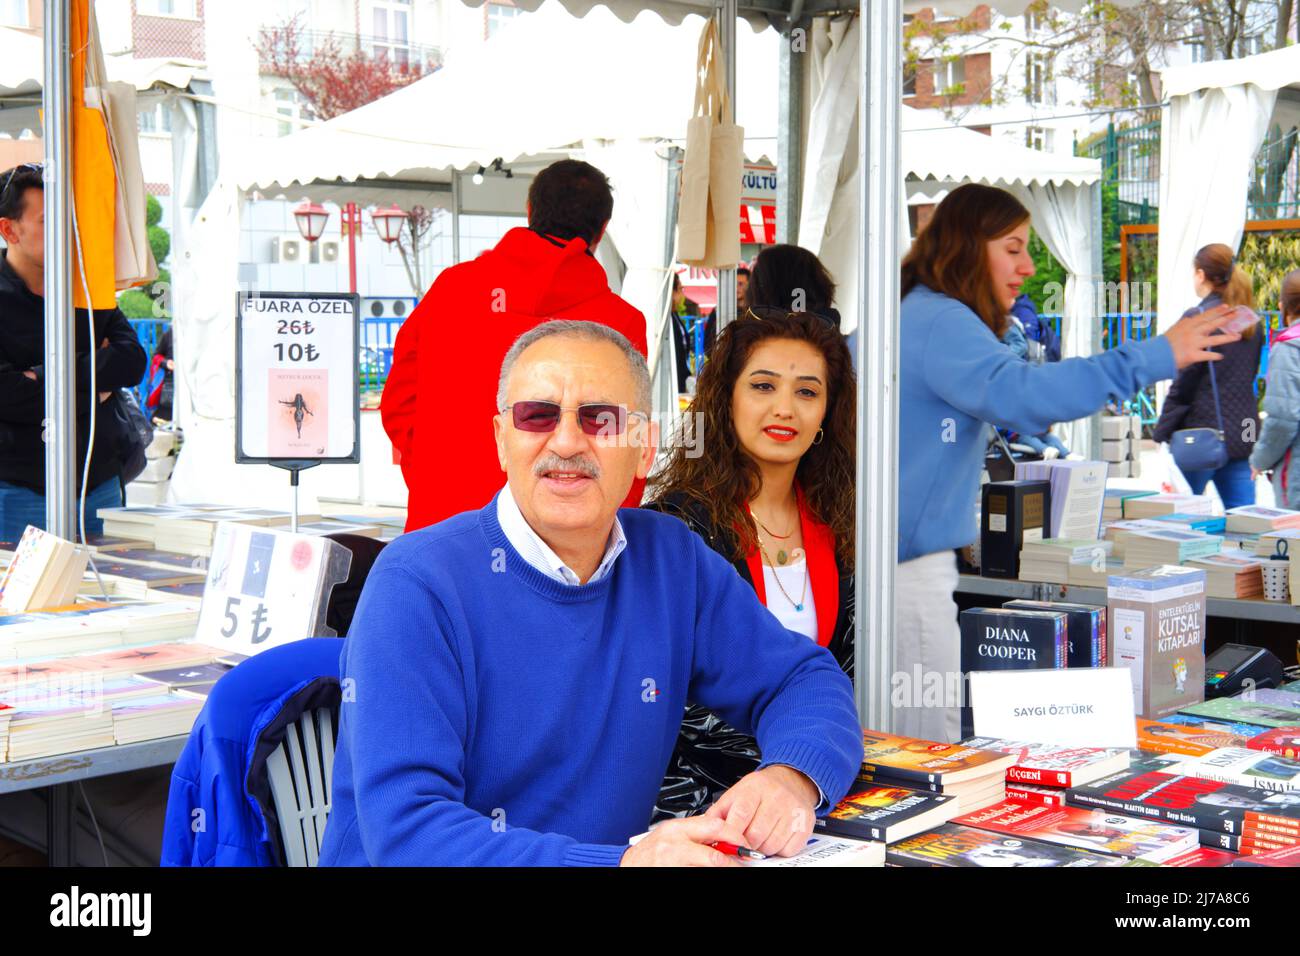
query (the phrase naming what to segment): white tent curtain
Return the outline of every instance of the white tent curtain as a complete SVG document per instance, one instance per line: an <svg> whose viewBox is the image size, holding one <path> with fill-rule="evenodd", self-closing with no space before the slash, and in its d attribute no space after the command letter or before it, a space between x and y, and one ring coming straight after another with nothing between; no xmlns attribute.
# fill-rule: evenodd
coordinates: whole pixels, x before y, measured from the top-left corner
<svg viewBox="0 0 1300 956"><path fill-rule="evenodd" d="M1277 91L1244 82L1236 86L1195 90L1173 97L1162 118L1161 139L1160 227L1158 241L1158 328L1167 329L1198 300L1192 288L1192 261L1197 250L1208 243L1224 243L1236 250L1244 230L1249 179L1256 155L1266 135L1278 96Z"/></svg>
<svg viewBox="0 0 1300 956"><path fill-rule="evenodd" d="M818 256L837 283L836 306L841 314L841 330L848 335L858 328L858 265L860 205L858 147L860 56L860 18L844 19L817 18L810 31L811 60L808 84L812 102L808 125L798 243Z"/></svg>
<svg viewBox="0 0 1300 956"><path fill-rule="evenodd" d="M667 315L670 290L669 264L666 260L669 163L666 148L652 140L639 139L627 141L585 141L584 157L610 178L615 200L612 217L607 231L623 260L625 269L620 296L641 311L646 319L650 369L653 376L659 355L653 344L659 341Z"/></svg>
<svg viewBox="0 0 1300 956"><path fill-rule="evenodd" d="M1059 292L1062 318L1062 356L1087 356L1093 353L1096 316L1095 288L1099 278L1093 272L1094 225L1091 188L1083 185L1013 184L1009 189L1030 211L1033 228L1052 254L1067 270L1065 288ZM1068 447L1086 454L1089 447L1089 419L1081 419L1073 423L1062 423L1063 439Z"/></svg>

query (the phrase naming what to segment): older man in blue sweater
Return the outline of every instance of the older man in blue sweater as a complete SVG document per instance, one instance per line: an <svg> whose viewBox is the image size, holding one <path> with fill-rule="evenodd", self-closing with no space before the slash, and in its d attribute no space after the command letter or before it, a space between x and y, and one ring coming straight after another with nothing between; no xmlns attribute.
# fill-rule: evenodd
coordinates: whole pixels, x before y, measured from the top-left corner
<svg viewBox="0 0 1300 956"><path fill-rule="evenodd" d="M794 854L811 834L815 811L828 809L848 790L862 755L850 684L827 651L782 627L725 562L675 518L619 507L635 478L647 475L658 438L649 419L650 387L644 360L619 333L591 323L550 321L522 336L503 361L494 427L506 485L487 506L404 536L385 549L368 580L342 655L344 687L332 814L320 859L325 865L730 865L735 861L709 845L723 840L767 853ZM758 738L765 760L701 818L667 821L631 848L628 839L644 830L689 697ZM454 396L448 396L446 469L456 469L454 435L464 423Z"/></svg>

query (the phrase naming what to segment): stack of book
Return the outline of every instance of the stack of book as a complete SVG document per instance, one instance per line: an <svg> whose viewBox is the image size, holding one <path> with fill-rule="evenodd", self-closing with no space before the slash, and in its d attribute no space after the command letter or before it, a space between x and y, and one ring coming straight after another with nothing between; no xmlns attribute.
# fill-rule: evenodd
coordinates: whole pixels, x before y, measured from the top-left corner
<svg viewBox="0 0 1300 956"><path fill-rule="evenodd" d="M179 506L162 504L154 506L136 506L99 508L96 515L103 521L103 534L108 538L120 538L143 543L147 546L152 546L155 536L155 524L163 516L183 511Z"/></svg>
<svg viewBox="0 0 1300 956"><path fill-rule="evenodd" d="M1208 597L1236 599L1259 597L1263 594L1262 567L1269 560L1239 551L1235 553L1220 553L1188 561L1189 566L1206 570L1206 593Z"/></svg>
<svg viewBox="0 0 1300 956"><path fill-rule="evenodd" d="M127 561L116 560L116 554L108 554L96 560L95 565L100 577L113 593L142 600L148 597L151 589L181 584L202 584L205 579L205 572L197 570L185 570Z"/></svg>
<svg viewBox="0 0 1300 956"><path fill-rule="evenodd" d="M1007 800L1038 802L1032 795L1026 797L1012 791L1021 785L1062 790L1098 779L1109 774L1128 769L1130 765L1130 752L1125 749L1072 748L984 737L973 737L962 741L962 745L1014 756L1014 763L1006 769Z"/></svg>
<svg viewBox="0 0 1300 956"><path fill-rule="evenodd" d="M339 534L351 534L374 538L380 538L385 528L378 524L358 524L325 518L318 521L307 523L302 523L298 525L297 533L301 534L321 536Z"/></svg>
<svg viewBox="0 0 1300 956"><path fill-rule="evenodd" d="M70 604L75 599L87 562L87 552L68 541L29 525L24 532L0 582L0 612L12 614Z"/></svg>
<svg viewBox="0 0 1300 956"><path fill-rule="evenodd" d="M1123 503L1124 519L1152 518L1173 513L1210 515L1213 513L1213 501L1209 496L1199 495L1166 494L1162 493L1129 499Z"/></svg>
<svg viewBox="0 0 1300 956"><path fill-rule="evenodd" d="M1126 519L1110 523L1103 530L1103 538L1112 543L1113 548L1112 553L1114 557L1122 559L1125 554L1128 540L1131 535L1141 531L1159 531L1168 530L1168 526L1160 523L1157 519L1145 518L1143 519Z"/></svg>
<svg viewBox="0 0 1300 956"><path fill-rule="evenodd" d="M974 748L882 733L864 730L864 758L859 776L859 782L937 793L958 798L963 812L969 812L1005 799L1005 770L1015 762L1012 756Z"/></svg>
<svg viewBox="0 0 1300 956"><path fill-rule="evenodd" d="M0 763L4 762L7 758L8 738L9 726L13 711L12 705L0 703Z"/></svg>
<svg viewBox="0 0 1300 956"><path fill-rule="evenodd" d="M886 860L889 865L908 867L1115 867L1128 865L1130 861L1125 858L1033 839L1025 839L952 823L946 823L932 830L914 836L887 847Z"/></svg>
<svg viewBox="0 0 1300 956"><path fill-rule="evenodd" d="M962 811L956 796L876 783L859 779L847 795L825 818L816 821L818 829L832 835L888 843L892 843L947 822Z"/></svg>
<svg viewBox="0 0 1300 956"><path fill-rule="evenodd" d="M1296 557L1300 559L1300 528L1284 528L1273 531L1268 531L1260 534L1254 540L1253 550L1256 555L1267 558L1280 551L1290 556L1294 549ZM1279 549L1279 541L1286 541L1285 549Z"/></svg>
<svg viewBox="0 0 1300 956"><path fill-rule="evenodd" d="M1263 534L1287 528L1300 528L1300 511L1253 505L1248 505L1228 509L1226 515L1227 528L1229 531L1255 534Z"/></svg>
<svg viewBox="0 0 1300 956"><path fill-rule="evenodd" d="M1109 646L1107 612L1104 606L1020 599L1004 602L1003 608L1021 610L1043 610L1061 612L1067 614L1067 667L1103 667L1109 664Z"/></svg>
<svg viewBox="0 0 1300 956"><path fill-rule="evenodd" d="M113 737L117 745L188 734L204 704L202 697L157 691L153 694L114 703L111 709Z"/></svg>
<svg viewBox="0 0 1300 956"><path fill-rule="evenodd" d="M1180 707L1179 714L1229 724L1240 724L1259 727L1261 733L1264 729L1273 728L1294 727L1300 725L1300 705L1289 704L1286 700L1275 702L1260 698L1268 691L1259 690L1252 692L1255 699L1231 698L1217 698Z"/></svg>
<svg viewBox="0 0 1300 956"><path fill-rule="evenodd" d="M1126 569L1138 569L1162 565L1180 565L1191 560L1219 553L1222 542L1221 536L1170 528L1166 530L1137 530L1128 532L1124 546L1124 561Z"/></svg>
<svg viewBox="0 0 1300 956"><path fill-rule="evenodd" d="M1026 542L1021 549L1019 564L1019 579L1025 581L1048 582L1064 584L1069 583L1069 569L1072 564L1081 563L1102 566L1111 558L1113 547L1112 542L1095 539L1077 539L1050 538L1035 542Z"/></svg>
<svg viewBox="0 0 1300 956"><path fill-rule="evenodd" d="M954 823L1022 840L1036 841L1159 864L1197 849L1200 845L1198 829L1115 814L1101 814L1071 806L1026 805L1009 800L983 810L955 818Z"/></svg>
<svg viewBox="0 0 1300 956"><path fill-rule="evenodd" d="M1171 769L1121 772L1067 791L1070 805L1104 810L1197 828L1202 844L1245 854L1282 849L1300 843L1300 801L1295 793L1221 782Z"/></svg>
<svg viewBox="0 0 1300 956"><path fill-rule="evenodd" d="M176 437L174 432L156 427L151 444L145 449L146 465L140 475L126 485L126 505L154 506L165 502L170 477L175 464Z"/></svg>
<svg viewBox="0 0 1300 956"><path fill-rule="evenodd" d="M1106 481L1107 467L1105 462L1059 460L1016 463L1016 479L1043 480L1050 482L1051 516L1047 537L1081 539L1094 539L1099 535Z"/></svg>
<svg viewBox="0 0 1300 956"><path fill-rule="evenodd" d="M1172 513L1145 520L1151 520L1178 527L1184 530L1193 531L1214 535L1222 535L1226 530L1226 518L1222 516L1189 514L1185 513Z"/></svg>
<svg viewBox="0 0 1300 956"><path fill-rule="evenodd" d="M28 682L5 693L5 700L13 709L9 728L8 759L13 762L113 745L113 707L120 703L157 694L156 685L130 677L95 679L64 674L41 681Z"/></svg>
<svg viewBox="0 0 1300 956"><path fill-rule="evenodd" d="M1197 757L1190 757L1167 768L1161 772L1194 776L1206 779L1275 791L1289 792L1300 791L1300 761L1247 747L1223 747Z"/></svg>
<svg viewBox="0 0 1300 956"><path fill-rule="evenodd" d="M1123 559L1113 554L1102 561L1080 561L1070 563L1067 572L1067 584L1077 587L1105 588L1110 576L1123 570Z"/></svg>
<svg viewBox="0 0 1300 956"><path fill-rule="evenodd" d="M1156 492L1147 490L1108 488L1104 491L1102 517L1104 523L1122 519L1124 515L1124 502L1129 499L1150 496Z"/></svg>

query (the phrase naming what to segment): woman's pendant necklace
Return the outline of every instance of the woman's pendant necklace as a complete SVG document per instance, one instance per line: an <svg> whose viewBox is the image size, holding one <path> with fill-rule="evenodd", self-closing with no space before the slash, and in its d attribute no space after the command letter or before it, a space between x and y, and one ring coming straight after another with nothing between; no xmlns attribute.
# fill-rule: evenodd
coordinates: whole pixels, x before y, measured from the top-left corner
<svg viewBox="0 0 1300 956"><path fill-rule="evenodd" d="M788 553L783 549L779 549L777 555L777 561L779 565L785 565L788 559Z"/></svg>

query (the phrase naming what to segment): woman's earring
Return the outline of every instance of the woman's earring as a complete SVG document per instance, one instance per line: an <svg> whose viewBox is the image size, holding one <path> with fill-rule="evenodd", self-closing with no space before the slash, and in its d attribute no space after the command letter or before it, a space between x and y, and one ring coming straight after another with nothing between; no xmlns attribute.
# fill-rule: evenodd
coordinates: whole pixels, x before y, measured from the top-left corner
<svg viewBox="0 0 1300 956"><path fill-rule="evenodd" d="M824 428L819 428L816 436L812 442L813 445L818 445L823 441L824 435Z"/></svg>

